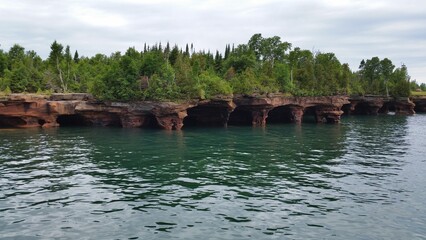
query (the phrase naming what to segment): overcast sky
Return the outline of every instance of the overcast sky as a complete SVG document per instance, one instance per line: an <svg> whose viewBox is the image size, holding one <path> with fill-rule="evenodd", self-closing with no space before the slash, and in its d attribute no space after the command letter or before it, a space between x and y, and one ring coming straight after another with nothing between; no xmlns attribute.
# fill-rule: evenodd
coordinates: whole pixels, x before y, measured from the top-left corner
<svg viewBox="0 0 426 240"><path fill-rule="evenodd" d="M265 37L280 36L283 41L291 42L294 47L324 52L334 52L342 63L349 63L353 70L357 69L361 60L377 56L381 58L389 57L398 68L402 63L406 64L413 81L426 82L426 1L421 0L234 0L74 0L0 0L0 48L7 51L15 42L30 50L35 50L42 58L46 58L50 50L50 44L55 40L78 51L80 55L91 56L97 53L109 54L116 51L124 51L132 45L141 51L145 42L149 44L169 42L184 47L186 43L193 43L196 50L206 49L223 51L226 43L245 44L253 34L260 33Z"/></svg>

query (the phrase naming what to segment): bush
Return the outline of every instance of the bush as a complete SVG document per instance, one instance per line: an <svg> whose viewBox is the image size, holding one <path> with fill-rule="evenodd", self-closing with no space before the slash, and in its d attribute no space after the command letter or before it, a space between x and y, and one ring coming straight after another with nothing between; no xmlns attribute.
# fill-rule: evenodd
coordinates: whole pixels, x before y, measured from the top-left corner
<svg viewBox="0 0 426 240"><path fill-rule="evenodd" d="M196 88L198 92L198 97L202 99L205 98L210 98L219 95L231 95L232 93L232 89L228 82L227 82L213 73L206 71L200 74L197 78L197 83Z"/></svg>

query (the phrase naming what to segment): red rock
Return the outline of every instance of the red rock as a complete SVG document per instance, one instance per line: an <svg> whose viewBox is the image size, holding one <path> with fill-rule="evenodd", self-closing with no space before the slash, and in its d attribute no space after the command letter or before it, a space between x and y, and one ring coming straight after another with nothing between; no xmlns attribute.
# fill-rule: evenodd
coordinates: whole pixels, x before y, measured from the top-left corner
<svg viewBox="0 0 426 240"><path fill-rule="evenodd" d="M178 103L168 102L152 102L148 101L127 103L95 101L89 94L63 94L53 95L49 97L31 94L12 94L8 98L0 99L0 127L56 127L60 125L80 125L119 126L127 128L144 127L157 127L168 130L179 130L186 124L191 125L214 126L225 126L229 123L234 124L250 124L254 126L263 126L269 122L268 116L272 122L290 122L301 123L304 115L313 114L317 123L338 123L343 112L341 107L345 106L346 111L356 114L376 114L394 109L396 114L414 114L414 104L408 99L392 99L380 97L362 97L349 99L345 96L315 97L290 97L277 94L265 96L237 96L233 98L227 97L201 101L190 101Z"/></svg>

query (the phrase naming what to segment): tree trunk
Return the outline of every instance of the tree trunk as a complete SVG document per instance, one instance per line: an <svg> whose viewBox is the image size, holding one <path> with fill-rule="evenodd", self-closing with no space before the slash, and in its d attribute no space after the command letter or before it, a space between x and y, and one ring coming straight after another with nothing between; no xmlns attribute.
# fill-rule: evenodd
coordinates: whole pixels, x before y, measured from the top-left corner
<svg viewBox="0 0 426 240"><path fill-rule="evenodd" d="M56 60L56 64L57 70L59 74L59 80L60 78L61 85L63 92L66 92L67 91L67 87L63 79L62 72L59 65L59 60L57 56Z"/></svg>
<svg viewBox="0 0 426 240"><path fill-rule="evenodd" d="M389 97L388 84L387 85L388 81L389 80L385 80L386 93L386 97Z"/></svg>

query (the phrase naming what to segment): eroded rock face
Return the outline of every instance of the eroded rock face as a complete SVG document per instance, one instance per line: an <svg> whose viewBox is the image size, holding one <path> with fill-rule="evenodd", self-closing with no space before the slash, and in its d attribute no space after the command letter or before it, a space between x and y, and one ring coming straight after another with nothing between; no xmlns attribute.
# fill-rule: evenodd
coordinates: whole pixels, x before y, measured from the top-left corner
<svg viewBox="0 0 426 240"><path fill-rule="evenodd" d="M413 96L412 101L415 105L414 111L415 110L417 112L421 113L425 113L426 111L426 97L422 96L423 97L414 97Z"/></svg>
<svg viewBox="0 0 426 240"><path fill-rule="evenodd" d="M349 104L348 98L344 96L318 97L290 97L275 95L276 96L262 97L252 97L242 96L234 98L234 101L238 107L246 112L250 113L252 125L257 126L264 126L268 121L269 113L271 113L271 118L270 122L288 122L301 123L306 112L314 114L315 121L319 123L336 123L340 121L340 117L344 112L340 110L344 104Z"/></svg>
<svg viewBox="0 0 426 240"><path fill-rule="evenodd" d="M189 127L192 126L227 126L229 119L230 113L234 110L236 106L231 99L213 99L211 100L206 100L198 102L195 106L190 108L186 109L187 115L184 119L184 125Z"/></svg>
<svg viewBox="0 0 426 240"><path fill-rule="evenodd" d="M381 113L386 114L390 112L393 112L398 115L410 115L415 114L414 107L415 109L415 104L408 98L394 98L375 96L376 97L369 96L371 97L354 97L350 98L350 107L346 109L348 114L369 115L377 115Z"/></svg>
<svg viewBox="0 0 426 240"><path fill-rule="evenodd" d="M349 114L362 115L378 115L379 111L383 106L385 101L382 97L354 97L350 99L350 105L351 105Z"/></svg>
<svg viewBox="0 0 426 240"><path fill-rule="evenodd" d="M129 103L96 101L88 94L60 94L49 96L14 94L6 98L0 100L0 127L54 127L62 125L115 126L128 128L155 127L170 130L180 130L184 125L191 126L213 126L242 125L264 126L268 123L282 122L301 123L305 115L312 115L317 123L338 123L343 112L341 107L345 106L346 111L353 114L365 114L374 115L380 112L395 111L396 114L414 114L414 104L408 99L389 99L373 97L349 99L345 96L317 97L291 97L279 95L261 96L236 96L232 98L224 98L199 101L195 100L181 103L167 102L133 102Z"/></svg>
<svg viewBox="0 0 426 240"><path fill-rule="evenodd" d="M319 105L316 110L315 115L316 113L316 119L318 123L339 123L341 115L344 113L341 109L341 107L327 105L325 106Z"/></svg>
<svg viewBox="0 0 426 240"><path fill-rule="evenodd" d="M390 103L393 104L394 104L395 112L395 114L400 115L411 115L415 114L415 104L408 98L398 98L400 99L395 99L395 101Z"/></svg>
<svg viewBox="0 0 426 240"><path fill-rule="evenodd" d="M32 95L20 95L12 94L9 99L3 100L0 104L0 123L5 123L4 126L15 127L52 127L59 126L56 120L59 115L64 114L73 114L77 102L73 101L50 101L46 98L42 96Z"/></svg>

